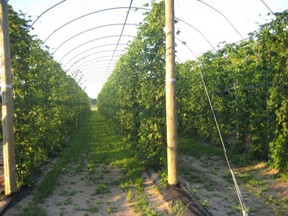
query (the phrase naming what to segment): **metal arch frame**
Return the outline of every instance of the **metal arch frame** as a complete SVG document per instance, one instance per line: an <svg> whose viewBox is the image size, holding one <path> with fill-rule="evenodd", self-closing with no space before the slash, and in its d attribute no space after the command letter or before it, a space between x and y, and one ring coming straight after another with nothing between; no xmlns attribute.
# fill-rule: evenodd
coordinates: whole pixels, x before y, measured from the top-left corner
<svg viewBox="0 0 288 216"><path fill-rule="evenodd" d="M84 73L84 72L80 70L78 71L81 71L83 74L88 75L92 73L94 72L92 71L99 70L103 70L103 71L108 68L106 66L104 67L105 66L101 67L103 66L99 67L95 66L96 67L92 67ZM104 77L104 74L103 75Z"/></svg>
<svg viewBox="0 0 288 216"><path fill-rule="evenodd" d="M103 59L105 60L111 57L112 56L99 56L101 57L94 58L94 60L98 60ZM75 65L71 65L66 71L72 70L70 69ZM82 59L79 60L80 63L80 60L84 60Z"/></svg>
<svg viewBox="0 0 288 216"><path fill-rule="evenodd" d="M64 58L72 52L81 47L85 45L93 42L99 40L110 38L114 37L118 37L121 35L108 35L110 36L105 36L91 40L81 44L75 47L69 51L64 55L62 57L59 61L60 64ZM134 38L134 36L132 35L122 35L122 37L129 37Z"/></svg>
<svg viewBox="0 0 288 216"><path fill-rule="evenodd" d="M111 23L113 24L109 24L98 26L91 28L85 30L81 32L76 34L64 41L56 48L52 54L54 55L64 44L68 42L74 38L76 38L76 37L88 32L101 28L109 27L114 26L122 26L125 24L123 23ZM131 23L127 23L124 25L133 26L137 26L137 24Z"/></svg>
<svg viewBox="0 0 288 216"><path fill-rule="evenodd" d="M108 60L108 58L104 60L100 60L100 61L96 59L92 59L84 63L83 64L76 67L72 69L69 70L71 71L76 71L76 70L85 68L85 67L96 63L103 62L108 62L112 59ZM117 59L113 59L115 60L111 60L113 61L117 61ZM110 59L110 56L109 57Z"/></svg>
<svg viewBox="0 0 288 216"><path fill-rule="evenodd" d="M85 71L89 70L94 67L99 66L104 66L102 67L107 66L108 66L110 62L110 61L107 63L99 64L99 62L94 62L91 64L85 65L85 67L81 68L79 68L76 70L75 71L79 70L82 71L83 74L87 74L86 73ZM115 64L115 59L114 62Z"/></svg>
<svg viewBox="0 0 288 216"><path fill-rule="evenodd" d="M116 44L116 43L114 44L106 44L90 48L86 50L81 52L74 56L69 60L67 62L64 66L65 67L74 59L85 53L94 49L97 49L102 47L111 46L115 46ZM70 67L74 64L75 64L84 59L87 57L91 56L89 55L87 55L81 58L82 59L77 60L70 65ZM125 46L128 44L118 44L121 46Z"/></svg>
<svg viewBox="0 0 288 216"><path fill-rule="evenodd" d="M78 17L67 22L56 29L50 33L50 35L44 40L43 44L45 44L49 38L62 28L78 20L91 15L94 14L103 12L111 10L130 9L145 10L147 11L151 9L140 7L114 7L112 8L107 8L100 10L91 12Z"/></svg>
<svg viewBox="0 0 288 216"><path fill-rule="evenodd" d="M131 5L128 7L121 7L107 8L100 10L88 13L74 19L73 19L66 23L62 25L53 31L45 40L43 44L58 31L62 28L66 26L71 23L83 18L94 14L103 12L111 10L120 10L129 8L130 9L140 9L148 11L152 9L136 7L131 7ZM178 20L189 26L198 32L214 50L216 50L214 46L212 44L205 36L202 32L190 24L185 21L175 17L175 20ZM227 18L225 15L215 8L200 0L197 0L200 2L211 8L221 14L229 23L240 36L241 36L239 32L235 28ZM69 54L75 50L71 50L71 51L61 58L60 62ZM54 52L54 53L65 43L67 42L63 42ZM82 59L76 61L70 66L72 66L82 60ZM190 49L188 50L195 55L187 45L185 46ZM93 41L89 41L82 45L84 45ZM83 31L82 33L78 33L75 37L80 34L84 33ZM73 38L69 38L67 41L71 40ZM71 59L67 62L69 63L72 59ZM117 47L117 45L115 50L116 52ZM76 56L72 58L76 58ZM74 48L77 49L78 47ZM89 51L87 50L88 51L83 51L85 52ZM106 70L109 70L109 66L108 69ZM46 12L45 10L44 14ZM182 42L183 41L179 40L180 41Z"/></svg>

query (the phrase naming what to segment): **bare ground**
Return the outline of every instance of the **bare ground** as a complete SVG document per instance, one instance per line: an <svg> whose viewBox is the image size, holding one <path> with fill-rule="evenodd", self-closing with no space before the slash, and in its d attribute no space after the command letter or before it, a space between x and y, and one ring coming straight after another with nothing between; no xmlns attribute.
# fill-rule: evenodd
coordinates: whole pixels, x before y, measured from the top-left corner
<svg viewBox="0 0 288 216"><path fill-rule="evenodd" d="M119 168L108 165L97 165L94 167L88 167L88 169L84 169L74 164L69 164L67 167L63 168L63 172L55 189L53 195L47 198L43 204L38 206L45 210L47 216L65 216L80 216L99 215L104 216L109 215L126 216L141 215L141 212L137 213L134 211L133 204L128 202L127 195L120 187L122 174ZM144 172L143 176L145 188L144 192L148 200L150 208L151 208L163 215L167 215L169 211L168 203L164 201L160 193L154 188L155 186ZM31 202L33 195L33 191L31 194L12 208L7 211L4 215L13 216L20 214Z"/></svg>
<svg viewBox="0 0 288 216"><path fill-rule="evenodd" d="M103 164L92 166L86 164L79 168L79 163L70 163L67 167L63 168L63 172L52 196L46 199L40 207L45 210L48 216L73 215L77 216L102 215L141 215L141 212L135 213L133 206L133 202L128 203L127 194L120 187L121 181L123 174L118 167ZM235 215L241 215L238 198L231 180L230 173L224 160L216 156L203 156L199 158L195 158L191 156L179 155L180 181L185 184L190 192L197 196L203 206L205 206L211 214L216 216ZM234 169L246 206L249 210L249 215L266 216L280 215L287 216L288 194L288 183L273 177L278 171L268 167L266 163L257 163L253 166ZM168 203L164 201L159 191L155 189L155 185L149 178L146 173L142 173L145 187L144 192L149 203L149 207L163 215L171 215ZM33 192L31 194L5 213L8 216L14 216L19 214L32 202Z"/></svg>
<svg viewBox="0 0 288 216"><path fill-rule="evenodd" d="M127 194L122 190L120 186L123 175L118 167L102 164L93 166L85 164L81 167L77 164L71 163L65 167L53 194L48 198L39 206L45 210L47 216L73 215L78 216L101 215L113 215L126 216L141 215L141 212L136 213L133 207L134 203L128 201ZM211 214L216 216L235 215L241 215L238 198L231 180L230 173L224 160L216 156L203 156L199 158L195 158L191 156L179 155L180 177L180 181L184 183L190 192L197 196L203 206L205 206ZM288 183L273 177L277 174L277 170L269 168L266 163L257 163L253 166L234 169L246 206L249 210L249 215L266 216L280 215L287 216L288 195ZM163 215L171 215L168 203L164 201L159 191L155 189L155 185L149 178L145 172L142 176L145 187L144 192L149 203L149 207ZM10 216L15 216L22 212L31 202L33 195L33 191L31 194L8 211L5 215Z"/></svg>
<svg viewBox="0 0 288 216"><path fill-rule="evenodd" d="M129 150L124 148L121 141L104 119L98 112L93 111L89 117L88 121L80 127L78 131L74 134L69 147L64 152L62 160L67 162L59 163L61 159L57 162L58 159L53 160L51 164L47 166L41 178L37 180L37 184L35 190L27 197L6 212L6 216L25 215L32 215L27 213L28 209L33 209L32 214L52 216L78 216L101 215L116 215L123 216L144 215L141 211L154 212L165 216L170 212L169 207L146 174L143 175L141 179L141 171L137 169L137 177L142 181L137 186L126 180L132 177L121 165L115 165L121 160L126 161L131 159L133 165L134 160L130 158ZM38 187L44 185L41 183L45 176L51 176L50 172L57 163L57 169L61 163L63 167L57 174L57 183L55 187L51 186L46 181L47 189L53 188L53 193L42 202L33 200L38 194L43 195L38 191ZM129 191L133 191L133 197L129 197ZM135 190L141 186L140 192ZM141 199L142 203L136 199ZM24 215L23 211L27 212Z"/></svg>
<svg viewBox="0 0 288 216"><path fill-rule="evenodd" d="M179 159L180 169L180 180L185 183L191 193L196 194L201 202L208 210L211 214L216 216L235 215L242 215L238 200L229 170L228 170L226 162L222 158L215 156L210 156L204 155L198 159L191 156L180 155ZM288 214L288 195L288 183L282 181L278 178L274 178L277 171L270 168L264 163L257 163L253 166L234 170L235 171L245 204L249 211L249 215L266 216L280 215L287 216Z"/></svg>

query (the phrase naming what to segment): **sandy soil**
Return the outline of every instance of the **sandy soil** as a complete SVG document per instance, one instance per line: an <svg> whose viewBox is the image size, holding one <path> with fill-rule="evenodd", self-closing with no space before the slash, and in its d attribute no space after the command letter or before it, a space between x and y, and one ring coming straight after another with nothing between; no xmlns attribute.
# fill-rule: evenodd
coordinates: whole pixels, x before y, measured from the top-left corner
<svg viewBox="0 0 288 216"><path fill-rule="evenodd" d="M231 176L226 163L223 159L215 156L211 157L207 156L203 156L200 158L194 158L190 156L181 155L179 158L180 169L181 176L180 174L181 181L185 183L190 192L197 196L201 202L208 210L211 214L216 216L235 215L242 215L240 208L239 203L232 180ZM288 184L277 179L273 179L272 173L273 174L278 171L273 170L263 163L261 163L254 166L240 169L235 169L236 177L238 177L238 181L246 207L249 209L249 215L265 216L280 215L288 215L287 210L279 205L279 202L286 202L286 209L288 204L287 202ZM247 175L251 180L247 182L240 181Z"/></svg>
<svg viewBox="0 0 288 216"><path fill-rule="evenodd" d="M134 212L133 203L129 203L127 199L127 194L121 190L120 186L123 173L116 167L104 164L92 166L83 163L83 167L79 167L79 165L71 163L67 167L63 168L63 172L52 196L46 199L44 203L40 205L46 212L48 216L70 216L109 215L130 216L141 214ZM185 155L180 155L179 158L180 181L185 184L188 190L196 196L202 205L214 216L224 216L229 215L234 216L241 215L238 198L235 191L227 165L222 157L203 155L200 159ZM288 183L274 177L277 171L268 167L266 163L257 163L253 166L235 169L234 168L246 207L249 209L249 216L253 215L260 216L287 216L288 196ZM145 193L149 203L149 207L164 215L171 215L168 203L164 201L159 191L155 189L155 185L145 173L141 176L144 180L145 189L143 193ZM8 211L5 215L10 216L14 216L20 213L25 207L29 206L33 196L33 192L28 196ZM243 181L247 175L250 180ZM46 172L50 171L48 166Z"/></svg>
<svg viewBox="0 0 288 216"><path fill-rule="evenodd" d="M40 205L46 212L47 216L65 216L63 215L72 216L107 215L128 216L139 215L138 213L134 212L132 204L128 203L126 195L120 188L121 179L122 173L117 167L113 167L109 165L100 165L86 169L80 169L73 164L68 164L70 165L63 169L64 173L60 176L58 184L52 196L46 199L44 203ZM145 188L144 192L147 194L149 206L155 210L166 214L169 210L169 206L163 199L160 193L154 188L155 186L146 174L143 174ZM33 191L31 195L30 195L8 211L5 215L10 216L14 216L18 214L28 205L33 196Z"/></svg>

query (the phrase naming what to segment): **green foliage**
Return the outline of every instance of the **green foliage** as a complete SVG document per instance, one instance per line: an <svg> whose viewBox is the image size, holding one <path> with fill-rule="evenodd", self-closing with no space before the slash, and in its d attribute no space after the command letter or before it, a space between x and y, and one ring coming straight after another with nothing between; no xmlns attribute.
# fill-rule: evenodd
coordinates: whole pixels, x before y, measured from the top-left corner
<svg viewBox="0 0 288 216"><path fill-rule="evenodd" d="M32 205L32 206L27 207L23 210L24 211L17 216L36 216L34 215L43 216L47 216L47 215L46 211L42 208L36 205Z"/></svg>
<svg viewBox="0 0 288 216"><path fill-rule="evenodd" d="M89 99L82 89L78 85L75 80L70 77L62 70L60 65L54 60L48 50L44 50L41 46L42 42L35 37L37 36L31 36L29 30L29 22L25 20L24 15L14 12L11 6L9 9L9 26L12 73L12 77L14 104L15 146L17 175L19 185L23 184L28 185L32 184L32 177L42 164L59 152L62 148L64 144L64 139L73 132L77 128L89 109Z"/></svg>
<svg viewBox="0 0 288 216"><path fill-rule="evenodd" d="M154 3L151 11L147 13L143 23L140 25L138 34L130 45L128 50L119 60L113 73L103 88L97 99L99 110L104 116L111 120L112 123L117 126L125 138L134 141L133 149L136 155L144 166L161 164L163 149L165 142L165 84L165 48L164 43L165 39L165 35L163 30L165 21L164 18L164 1L158 4Z"/></svg>
<svg viewBox="0 0 288 216"><path fill-rule="evenodd" d="M203 84L200 76L202 72L224 140L230 150L234 153L245 154L245 159L269 159L273 166L285 172L288 166L288 116L287 101L288 97L287 50L288 43L287 24L287 11L277 14L277 19L260 27L258 31L251 33L249 39L236 44L221 44L221 48L214 52L208 51L194 61L189 61L176 65L177 83L177 99L178 128L181 135L190 135L215 143L220 143L212 114L205 94ZM164 74L164 56L165 46L163 29L164 25L163 2L159 4L153 3L153 8L140 26L138 34L118 63L113 73L99 95L97 100L100 112L114 124L126 139L134 141L132 148L137 156L145 166L164 164L165 135Z"/></svg>
<svg viewBox="0 0 288 216"><path fill-rule="evenodd" d="M273 75L272 79L273 85L269 90L270 97L269 98L269 108L276 116L274 136L270 143L270 161L273 166L287 173L288 171L288 111L287 107L288 97L288 93L287 89L288 83L288 31L287 27L288 23L288 10L280 14L277 14L277 18L275 21L261 27L261 33L258 40L259 42L259 53L261 53L262 66L267 71Z"/></svg>
<svg viewBox="0 0 288 216"><path fill-rule="evenodd" d="M236 44L223 44L223 47L215 52L206 52L194 62L190 61L177 65L178 74L177 93L179 128L180 134L191 134L216 143L220 143L213 119L199 74L203 74L223 136L224 140L231 150L241 154L246 154L246 158L255 159L270 159L271 165L287 173L288 163L288 132L287 123L288 119L287 102L288 70L287 66L288 40L287 28L288 20L286 11L277 15L277 19L260 27L259 31L252 33L249 40Z"/></svg>
<svg viewBox="0 0 288 216"><path fill-rule="evenodd" d="M186 138L182 137L178 139L178 149L179 153L190 155L196 158L200 158L203 155L207 155L216 156L214 155L221 157L223 156L223 151L221 148L211 145L204 144L201 142L192 138ZM197 152L196 150L197 148Z"/></svg>

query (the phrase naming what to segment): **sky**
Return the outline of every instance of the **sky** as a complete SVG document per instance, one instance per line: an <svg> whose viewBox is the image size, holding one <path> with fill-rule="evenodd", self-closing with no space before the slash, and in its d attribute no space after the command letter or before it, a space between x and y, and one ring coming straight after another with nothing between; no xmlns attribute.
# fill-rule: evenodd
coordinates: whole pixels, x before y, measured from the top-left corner
<svg viewBox="0 0 288 216"><path fill-rule="evenodd" d="M125 49L129 43L137 33L137 26L144 18L143 13L146 11L142 9L134 10L130 10L122 37L118 36L121 34L131 0L67 0L62 2L62 0L10 0L8 3L12 5L14 10L18 12L22 11L25 15L32 23L45 11L58 3L63 2L42 15L33 26L32 35L37 35L38 38L45 42L44 45L48 47L55 60L59 62L66 73L74 77L78 80L82 77L80 83L82 87L91 98L96 98L106 80L113 70L118 58L125 53ZM179 63L196 57L189 51L190 48L197 57L208 50L213 49L212 46L216 48L222 42L233 43L248 37L248 33L258 30L260 25L267 22L274 18L272 15L268 16L269 10L276 12L280 12L288 9L288 0L178 0L174 0L175 10L175 17L185 21L188 25L182 22L176 24L175 28L181 32L176 38L176 59ZM132 7L139 7L143 8L143 5L152 1L149 0L132 0ZM185 47L180 41L187 42ZM72 22L69 22L81 16L84 16Z"/></svg>

